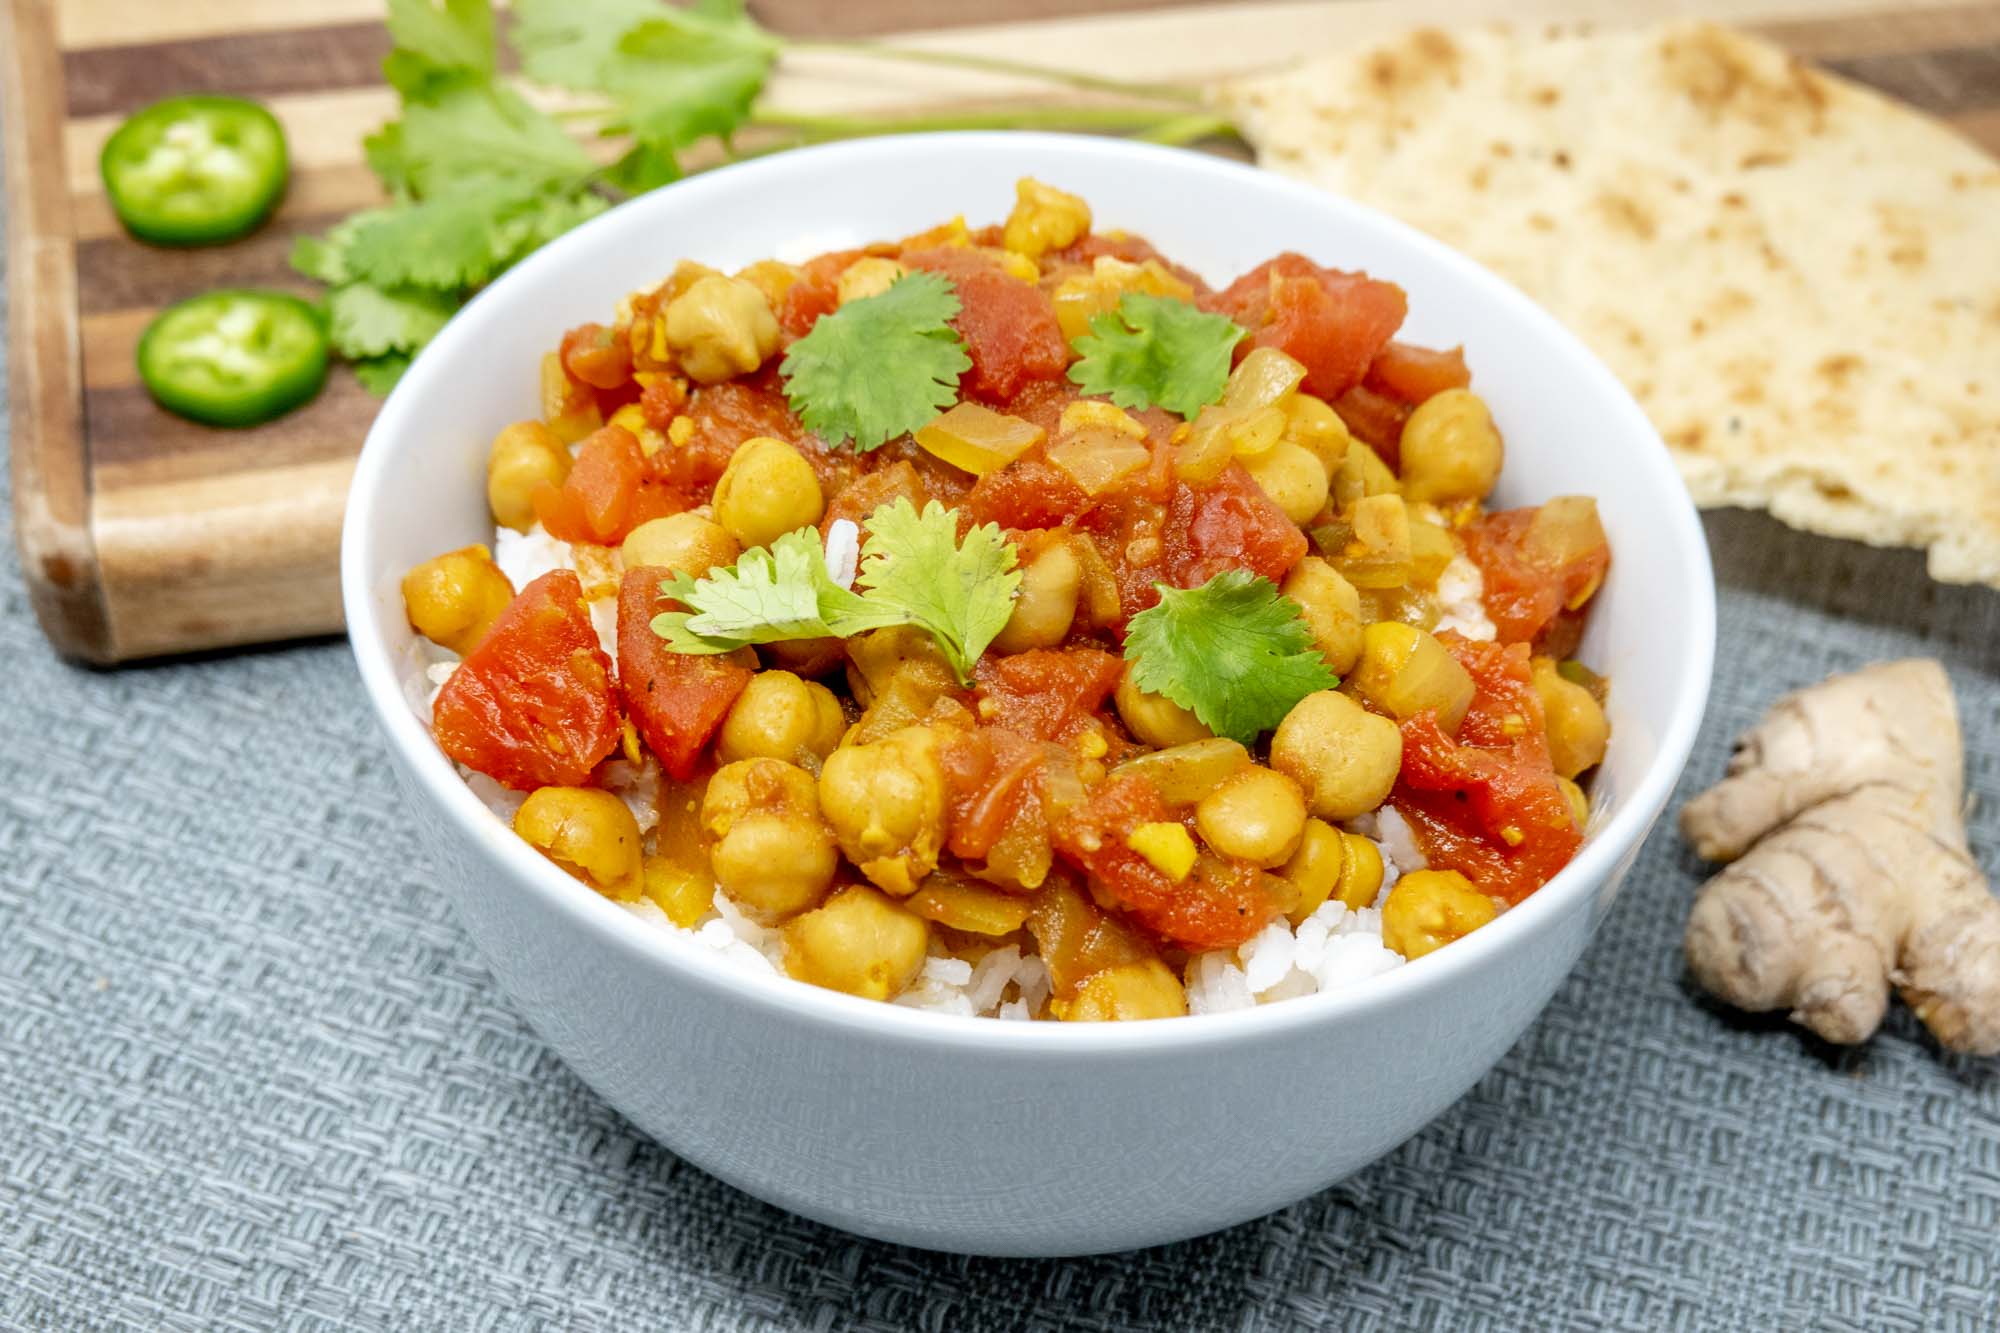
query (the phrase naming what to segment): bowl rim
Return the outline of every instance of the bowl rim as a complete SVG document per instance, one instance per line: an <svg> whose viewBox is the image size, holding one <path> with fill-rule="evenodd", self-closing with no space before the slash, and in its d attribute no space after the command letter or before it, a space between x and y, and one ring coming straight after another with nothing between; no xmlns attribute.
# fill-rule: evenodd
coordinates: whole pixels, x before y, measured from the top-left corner
<svg viewBox="0 0 2000 1333"><path fill-rule="evenodd" d="M917 1047L974 1047L999 1055L1030 1054L1079 1059L1182 1050L1270 1039L1403 1003L1489 964L1572 911L1587 910L1590 897L1637 848L1668 801L1692 750L1710 690L1716 632L1715 591L1708 547L1696 510L1660 437L1628 391L1582 341L1514 286L1443 243L1374 208L1269 171L1187 150L1088 135L989 131L900 135L809 147L718 168L616 206L536 251L475 297L413 362L377 416L356 462L343 525L340 576L348 634L366 694L396 756L466 839L484 841L520 892L532 893L613 950L775 1018ZM1634 443L1632 462L1663 501L1662 532L1690 576L1691 632L1675 647L1681 668L1656 753L1618 810L1550 882L1488 926L1444 949L1347 987L1233 1011L1134 1023L1075 1024L971 1018L873 1001L737 967L687 936L660 929L570 878L512 834L475 795L407 705L403 682L373 607L365 558L396 435L458 345L477 339L481 312L561 262L630 210L697 208L716 188L782 182L804 164L832 163L863 171L933 154L1022 153L1041 152L1069 167L1134 163L1222 188L1243 184L1292 197L1302 209L1343 215L1348 223L1391 231L1457 282L1485 289L1509 308L1509 315L1572 350L1577 372L1612 403L1617 432Z"/></svg>

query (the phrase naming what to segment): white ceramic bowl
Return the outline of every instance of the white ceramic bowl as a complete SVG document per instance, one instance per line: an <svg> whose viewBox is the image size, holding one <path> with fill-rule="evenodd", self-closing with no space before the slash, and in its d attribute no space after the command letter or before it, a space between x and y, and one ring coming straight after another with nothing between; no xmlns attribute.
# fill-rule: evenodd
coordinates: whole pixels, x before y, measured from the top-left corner
<svg viewBox="0 0 2000 1333"><path fill-rule="evenodd" d="M1184 1239L1277 1209L1356 1171L1423 1127L1487 1071L1535 1018L1578 956L1682 771L1703 709L1713 664L1713 586L1703 533L1666 452L1633 400L1581 344L1517 291L1441 245L1373 211L1242 166L1187 152L1072 136L973 134L889 138L788 153L698 177L617 208L535 254L471 303L416 362L381 412L358 462L341 562L347 620L362 677L442 881L505 991L576 1072L638 1126L693 1163L763 1199L851 1231L924 1247L987 1254L1058 1256ZM658 280L683 256L730 268L776 253L792 257L913 232L958 212L977 222L1003 218L1026 173L1086 195L1100 227L1132 229L1218 282L1286 248L1400 283L1411 298L1406 337L1441 347L1459 343L1508 440L1500 505L1577 492L1597 496L1615 553L1581 656L1611 677L1613 730L1589 840L1573 863L1528 901L1465 940L1365 984L1242 1012L1137 1024L1025 1024L929 1014L727 969L703 948L638 921L549 865L489 813L436 748L409 700L418 659L397 586L406 568L442 550L491 538L482 482L486 445L502 425L536 413L538 360L569 325L603 319L627 290Z"/></svg>

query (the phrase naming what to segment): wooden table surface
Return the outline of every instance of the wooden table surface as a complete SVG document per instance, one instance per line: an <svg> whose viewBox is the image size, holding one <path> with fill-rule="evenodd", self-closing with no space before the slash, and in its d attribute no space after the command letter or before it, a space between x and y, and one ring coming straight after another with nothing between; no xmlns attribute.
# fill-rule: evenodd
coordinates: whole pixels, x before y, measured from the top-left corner
<svg viewBox="0 0 2000 1333"><path fill-rule="evenodd" d="M17 541L38 615L58 649L96 663L335 631L340 623L335 566L340 516L354 456L378 404L341 368L311 405L254 431L218 431L177 419L154 406L137 381L132 354L138 334L160 307L222 283L313 290L287 267L292 240L380 197L359 156L359 138L394 112L378 68L389 47L378 0L0 0L0 99L9 217L11 442ZM1580 19L1614 25L1691 12L1740 23L1940 117L2000 153L2000 2L1906 4L1893 0L1531 0L1337 0L1333 3L1210 3L1161 6L1154 0L995 0L977 7L912 0L751 0L758 21L785 35L832 37L897 33L916 45L974 50L1136 78L1191 79L1261 69L1415 22ZM295 163L289 195L277 216L251 237L214 250L160 251L126 237L103 199L94 164L105 137L124 115L159 96L199 89L264 98L285 124ZM1016 81L910 67L888 81L838 55L790 56L771 88L773 104L802 111L876 110L1017 98L1039 91Z"/></svg>

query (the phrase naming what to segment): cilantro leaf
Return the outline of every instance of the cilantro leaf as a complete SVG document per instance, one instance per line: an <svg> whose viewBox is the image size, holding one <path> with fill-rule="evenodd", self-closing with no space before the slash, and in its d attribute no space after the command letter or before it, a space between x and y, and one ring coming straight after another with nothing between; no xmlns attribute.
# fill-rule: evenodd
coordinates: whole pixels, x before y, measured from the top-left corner
<svg viewBox="0 0 2000 1333"><path fill-rule="evenodd" d="M1020 577L1015 549L992 523L976 528L959 542L957 512L931 501L920 515L905 497L872 513L857 580L860 594L838 586L829 575L817 533L803 528L779 537L770 547L747 550L732 568L713 570L698 580L681 573L662 583L660 591L688 609L657 615L651 626L675 651L694 654L722 654L746 645L832 636L842 638L884 627L910 624L933 634L962 681L970 681L972 665L1008 621Z"/></svg>
<svg viewBox="0 0 2000 1333"><path fill-rule="evenodd" d="M411 355L404 351L354 361L353 368L358 379L365 389L375 396L386 396L395 386L410 364Z"/></svg>
<svg viewBox="0 0 2000 1333"><path fill-rule="evenodd" d="M661 584L661 592L690 609L657 615L651 626L677 652L703 654L724 653L749 644L849 635L902 622L831 580L817 533L805 527L778 537L769 547L746 550L732 568L712 570L698 580L681 573Z"/></svg>
<svg viewBox="0 0 2000 1333"><path fill-rule="evenodd" d="M745 16L740 5L710 5L680 10L652 0L520 0L514 39L531 77L563 86L607 93L618 106L625 127L644 145L669 153L710 135L728 136L744 124L777 56L778 43Z"/></svg>
<svg viewBox="0 0 2000 1333"><path fill-rule="evenodd" d="M340 266L346 275L384 287L409 285L451 292L482 284L527 253L608 206L604 200L585 192L531 191L494 187L453 192L440 197L401 205L348 220ZM318 254L308 246L308 259Z"/></svg>
<svg viewBox="0 0 2000 1333"><path fill-rule="evenodd" d="M673 150L655 143L643 142L637 144L604 170L603 178L610 186L627 194L639 194L680 179L682 172Z"/></svg>
<svg viewBox="0 0 2000 1333"><path fill-rule="evenodd" d="M343 260L351 275L381 286L412 285L449 291L482 282L494 272L503 257L494 249L497 238L492 224L497 192L473 190L384 209L353 228Z"/></svg>
<svg viewBox="0 0 2000 1333"><path fill-rule="evenodd" d="M1270 581L1237 568L1218 574L1197 589L1183 590L1160 584L1161 601L1156 606L1131 617L1123 655L1133 663L1133 680L1140 688L1164 696L1192 712L1216 734L1248 744L1277 725L1300 699L1338 683L1318 652L1298 604L1280 594Z"/></svg>
<svg viewBox="0 0 2000 1333"><path fill-rule="evenodd" d="M412 352L429 341L457 309L458 300L438 293L410 288L385 289L359 281L335 288L328 296L330 342L340 354L351 359L374 358L391 352Z"/></svg>
<svg viewBox="0 0 2000 1333"><path fill-rule="evenodd" d="M781 366L788 400L808 428L832 444L851 438L858 449L869 450L920 427L957 399L958 379L972 365L960 337L948 322L959 313L960 303L948 279L922 271L905 275L880 294L850 301L818 320L808 334L791 345Z"/></svg>
<svg viewBox="0 0 2000 1333"><path fill-rule="evenodd" d="M565 132L559 123L508 88L495 84L473 84L453 88L434 99L407 105L401 123L401 155L411 185L419 196L429 198L460 190L506 185L522 188L574 184L590 174L596 166L582 146Z"/></svg>
<svg viewBox="0 0 2000 1333"><path fill-rule="evenodd" d="M415 194L401 120L389 122L373 133L365 136L362 142L365 161L392 198L403 199Z"/></svg>
<svg viewBox="0 0 2000 1333"><path fill-rule="evenodd" d="M1067 377L1091 395L1106 395L1120 408L1144 408L1156 405L1191 419L1202 406L1221 399L1231 366L1232 352L1245 332L1225 316L1203 312L1187 301L1130 291L1122 296L1115 312L1099 312L1090 320L1091 333L1072 341L1079 358L1069 369Z"/></svg>
<svg viewBox="0 0 2000 1333"><path fill-rule="evenodd" d="M371 209L353 214L331 227L321 236L302 235L295 238L290 257L291 266L301 274L332 286L346 283L356 276L350 269L348 255L357 231L382 215L385 210Z"/></svg>
<svg viewBox="0 0 2000 1333"><path fill-rule="evenodd" d="M872 606L901 613L903 621L931 631L963 682L971 680L971 668L1009 619L1015 592L1021 581L1015 548L992 523L973 528L959 541L957 512L931 500L920 515L907 498L900 498L870 515L857 582L865 587L864 600Z"/></svg>
<svg viewBox="0 0 2000 1333"><path fill-rule="evenodd" d="M397 48L443 70L465 70L490 77L496 68L493 12L487 0L388 0L387 26Z"/></svg>

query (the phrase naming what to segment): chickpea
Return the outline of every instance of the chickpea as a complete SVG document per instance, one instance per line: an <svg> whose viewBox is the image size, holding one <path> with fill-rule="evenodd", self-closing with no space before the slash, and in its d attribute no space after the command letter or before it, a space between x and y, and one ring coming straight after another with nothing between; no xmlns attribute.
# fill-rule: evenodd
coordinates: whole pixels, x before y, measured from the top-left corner
<svg viewBox="0 0 2000 1333"><path fill-rule="evenodd" d="M490 449L487 467L487 499L496 522L524 533L537 521L532 495L542 481L558 487L566 480L572 462L571 453L554 431L539 421L528 420L508 425L497 434Z"/></svg>
<svg viewBox="0 0 2000 1333"><path fill-rule="evenodd" d="M689 378L710 385L755 370L777 349L780 337L779 327L764 293L752 282L711 274L699 278L667 304L664 314L665 339Z"/></svg>
<svg viewBox="0 0 2000 1333"><path fill-rule="evenodd" d="M434 558L411 569L401 584L409 624L428 639L463 656L477 646L511 602L515 591L483 545L472 545Z"/></svg>
<svg viewBox="0 0 2000 1333"><path fill-rule="evenodd" d="M1330 405L1320 398L1301 392L1293 395L1284 403L1285 423L1283 438L1304 448L1318 458L1330 478L1338 471L1353 441L1347 426Z"/></svg>
<svg viewBox="0 0 2000 1333"><path fill-rule="evenodd" d="M886 292L907 270L903 264L891 259L868 255L853 262L841 272L837 285L837 300L840 305Z"/></svg>
<svg viewBox="0 0 2000 1333"><path fill-rule="evenodd" d="M737 698L719 729L716 747L717 758L725 763L747 758L766 757L816 767L837 745L846 725L838 700L827 688L782 670L759 672Z"/></svg>
<svg viewBox="0 0 2000 1333"><path fill-rule="evenodd" d="M1333 690L1311 693L1294 706L1272 735L1270 765L1300 784L1311 812L1326 821L1350 818L1375 809L1387 798L1399 771L1402 745L1400 732L1393 721L1369 712L1355 701Z"/></svg>
<svg viewBox="0 0 2000 1333"><path fill-rule="evenodd" d="M634 815L621 799L606 791L589 788L549 786L534 790L517 810L512 825L519 836L572 876L611 897L628 898L637 896L643 883L641 834Z"/></svg>
<svg viewBox="0 0 2000 1333"><path fill-rule="evenodd" d="M1048 542L1024 567L1019 589L1009 620L991 644L996 651L1007 654L1058 646L1067 637L1075 616L1082 577L1082 565L1067 541Z"/></svg>
<svg viewBox="0 0 2000 1333"><path fill-rule="evenodd" d="M1187 1012L1185 991L1179 979L1159 959L1147 959L1106 968L1085 978L1072 999L1052 1001L1051 1011L1063 1021L1127 1021L1184 1016Z"/></svg>
<svg viewBox="0 0 2000 1333"><path fill-rule="evenodd" d="M1556 781L1566 800L1578 830L1585 829L1588 825L1590 810L1589 798L1575 781L1569 778L1558 776Z"/></svg>
<svg viewBox="0 0 2000 1333"><path fill-rule="evenodd" d="M1344 833L1321 819L1306 818L1296 851L1278 873L1296 889L1296 902L1288 915L1294 927L1322 906L1340 886L1345 872Z"/></svg>
<svg viewBox="0 0 2000 1333"><path fill-rule="evenodd" d="M702 830L711 843L711 865L717 884L754 919L770 924L815 906L825 894L837 870L839 858L833 838L819 812L814 779L802 769L778 759L761 757L735 761L718 770L707 787L700 814Z"/></svg>
<svg viewBox="0 0 2000 1333"><path fill-rule="evenodd" d="M1357 833L1342 833L1344 868L1337 895L1342 904L1354 912L1371 906L1379 894L1385 875L1385 866L1381 850L1373 841Z"/></svg>
<svg viewBox="0 0 2000 1333"><path fill-rule="evenodd" d="M1088 232L1092 220L1088 204L1080 197L1047 185L1030 177L1022 177L1016 184L1017 201L1006 222L1003 233L1005 249L1037 260L1049 251L1064 249Z"/></svg>
<svg viewBox="0 0 2000 1333"><path fill-rule="evenodd" d="M1301 559L1286 576L1281 586L1282 593L1299 604L1317 647L1329 668L1337 674L1346 675L1360 655L1364 636L1359 593L1348 580L1320 557L1311 556Z"/></svg>
<svg viewBox="0 0 2000 1333"><path fill-rule="evenodd" d="M1415 409L1402 427L1400 446L1403 492L1409 500L1437 503L1483 499L1497 481L1502 465L1503 443L1484 402L1469 390L1455 387L1435 394Z"/></svg>
<svg viewBox="0 0 2000 1333"><path fill-rule="evenodd" d="M1296 781L1267 768L1252 765L1203 798L1195 806L1196 826L1204 841L1216 852L1266 868L1282 865L1298 850L1306 821L1305 801Z"/></svg>
<svg viewBox="0 0 2000 1333"><path fill-rule="evenodd" d="M1305 524L1325 507L1329 491L1329 474L1317 456L1302 445L1282 440L1267 450L1243 460L1246 469L1264 492L1294 523Z"/></svg>
<svg viewBox="0 0 2000 1333"><path fill-rule="evenodd" d="M900 679L906 682L916 695L936 697L959 688L957 675L929 632L915 626L899 626L870 631L844 641L849 664L846 678L855 697L865 708Z"/></svg>
<svg viewBox="0 0 2000 1333"><path fill-rule="evenodd" d="M1586 688L1561 676L1554 661L1545 657L1534 659L1531 679L1544 711L1551 762L1557 775L1568 780L1601 762L1608 743L1609 725L1602 707Z"/></svg>
<svg viewBox="0 0 2000 1333"><path fill-rule="evenodd" d="M1405 873L1391 890L1382 910L1382 933L1384 945L1410 961L1423 956L1492 921L1498 913L1494 901L1476 889L1460 872L1424 869Z"/></svg>
<svg viewBox="0 0 2000 1333"><path fill-rule="evenodd" d="M1121 719L1136 738L1147 744L1160 747L1180 745L1207 738L1213 734L1194 714L1165 697L1144 691L1133 681L1132 670L1128 665L1114 693L1114 702Z"/></svg>
<svg viewBox="0 0 2000 1333"><path fill-rule="evenodd" d="M930 929L924 921L871 887L853 885L832 896L823 906L793 919L783 929L785 970L794 979L869 999L886 1001L906 989L920 972L927 952Z"/></svg>
<svg viewBox="0 0 2000 1333"><path fill-rule="evenodd" d="M718 523L690 511L644 521L629 532L620 547L624 568L655 567L669 569L698 578L716 567L733 565L741 552L736 539Z"/></svg>
<svg viewBox="0 0 2000 1333"><path fill-rule="evenodd" d="M813 468L793 446L771 437L755 437L739 444L715 489L713 506L717 522L743 547L764 546L786 533L818 522L824 510L824 498Z"/></svg>
<svg viewBox="0 0 2000 1333"><path fill-rule="evenodd" d="M925 727L909 725L874 743L839 747L827 758L820 775L819 800L844 852L874 884L900 897L908 897L936 866L945 833L945 782L937 751L937 736Z"/></svg>

